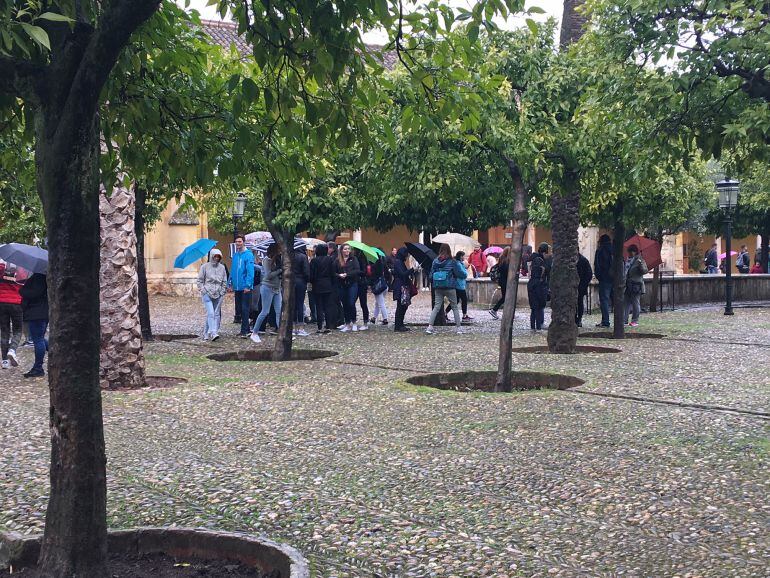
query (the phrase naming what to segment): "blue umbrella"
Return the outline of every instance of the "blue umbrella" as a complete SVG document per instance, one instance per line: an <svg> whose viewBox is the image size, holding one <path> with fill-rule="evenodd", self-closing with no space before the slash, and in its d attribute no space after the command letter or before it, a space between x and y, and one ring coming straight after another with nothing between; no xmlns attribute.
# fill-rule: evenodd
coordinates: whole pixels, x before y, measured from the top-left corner
<svg viewBox="0 0 770 578"><path fill-rule="evenodd" d="M173 267L183 269L196 261L206 257L209 252L217 243L217 241L203 238L205 239L200 239L184 249L182 253L175 259Z"/></svg>
<svg viewBox="0 0 770 578"><path fill-rule="evenodd" d="M33 273L39 273L46 274L48 266L48 251L39 247L17 243L10 243L5 245L0 246L0 259L23 268Z"/></svg>

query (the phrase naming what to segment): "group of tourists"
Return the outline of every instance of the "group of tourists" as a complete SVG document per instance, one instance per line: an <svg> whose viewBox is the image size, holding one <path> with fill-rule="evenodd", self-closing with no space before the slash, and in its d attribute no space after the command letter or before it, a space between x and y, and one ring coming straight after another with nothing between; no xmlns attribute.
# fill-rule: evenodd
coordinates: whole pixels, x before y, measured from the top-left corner
<svg viewBox="0 0 770 578"><path fill-rule="evenodd" d="M743 244L737 254L735 265L739 273L744 274L760 274L764 273L760 254L756 253L753 265L752 266L750 256L747 245ZM726 273L729 260L728 255L718 255L718 247L717 243L713 243L711 247L706 253L704 259L705 269L708 274Z"/></svg>
<svg viewBox="0 0 770 578"><path fill-rule="evenodd" d="M23 375L27 378L42 377L44 373L43 365L48 346L46 335L48 324L48 293L46 275L39 273L29 275L22 269L8 263L0 262L0 347L2 355L0 366L3 370L18 367L19 361L17 350L22 344L34 347L35 356L33 366ZM22 334L28 337L22 342Z"/></svg>
<svg viewBox="0 0 770 578"><path fill-rule="evenodd" d="M641 297L646 291L644 276L649 270L636 245L632 244L626 248L627 256L623 263L624 311L625 323L633 327L638 326L641 309L640 303ZM614 257L611 238L606 233L599 238L599 245L595 253L594 264L594 274L598 281L598 287L601 315L601 321L595 325L598 327L610 327L610 313L611 309L615 275L614 270Z"/></svg>

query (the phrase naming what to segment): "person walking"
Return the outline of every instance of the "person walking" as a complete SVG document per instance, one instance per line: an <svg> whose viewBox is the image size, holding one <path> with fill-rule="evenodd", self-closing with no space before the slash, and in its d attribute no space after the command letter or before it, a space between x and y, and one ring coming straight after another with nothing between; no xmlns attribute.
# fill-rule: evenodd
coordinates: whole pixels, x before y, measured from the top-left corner
<svg viewBox="0 0 770 578"><path fill-rule="evenodd" d="M293 335L298 336L307 336L309 335L305 329L305 323L304 306L309 280L309 263L305 247L294 250L292 258L292 269L294 276L294 307L295 305Z"/></svg>
<svg viewBox="0 0 770 578"><path fill-rule="evenodd" d="M457 283L456 294L458 303L461 304L461 309L463 314L462 321L469 321L473 318L467 315L467 309L468 303L467 290L468 269L473 267L467 262L465 254L463 251L458 251L455 256L455 259L459 264L465 273L465 277L461 278L457 278ZM445 311L446 315L451 311L451 305L448 305Z"/></svg>
<svg viewBox="0 0 770 578"><path fill-rule="evenodd" d="M411 299L413 283L415 273L414 269L409 268L405 265L409 256L407 248L403 247L398 249L393 271L393 298L397 305L395 314L394 329L395 332L407 332L411 330L404 323L406 312L411 303Z"/></svg>
<svg viewBox="0 0 770 578"><path fill-rule="evenodd" d="M227 291L228 279L227 272L222 262L222 252L218 249L212 249L209 254L210 260L201 267L197 279L197 285L206 313L206 320L202 337L205 340L216 341L219 337L221 304Z"/></svg>
<svg viewBox="0 0 770 578"><path fill-rule="evenodd" d="M339 284L338 286L339 298L342 303L343 308L344 326L341 328L341 332L358 331L355 302L358 295L358 281L360 277L360 268L358 260L352 253L352 249L349 245L345 244L339 248L337 259L334 264L334 272Z"/></svg>
<svg viewBox="0 0 770 578"><path fill-rule="evenodd" d="M578 254L577 271L579 280L578 287L578 299L576 313L576 325L582 328L582 319L584 312L584 306L588 293L588 289L593 276L593 271L587 258L581 254Z"/></svg>
<svg viewBox="0 0 770 578"><path fill-rule="evenodd" d="M613 273L613 252L609 235L603 233L599 240L599 246L595 252L594 261L594 274L598 281L598 287L601 315L601 321L595 325L598 327L610 327L610 310L614 276Z"/></svg>
<svg viewBox="0 0 770 578"><path fill-rule="evenodd" d="M375 325L379 314L382 319L382 325L388 325L388 310L386 305L385 296L388 291L388 284L386 278L386 260L380 255L376 262L372 264L370 281L371 287L375 300L375 305L372 317L369 322Z"/></svg>
<svg viewBox="0 0 770 578"><path fill-rule="evenodd" d="M250 332L249 321L249 314L251 306L251 294L254 284L255 261L252 252L246 248L244 236L239 234L235 238L236 251L232 258L232 269L229 284L235 295L236 316L240 318L241 325L239 336L244 338L249 336Z"/></svg>
<svg viewBox="0 0 770 578"><path fill-rule="evenodd" d="M18 359L16 351L21 342L22 330L22 298L20 292L22 284L16 281L16 267L5 263L0 263L0 342L2 357L1 368L5 369L18 366Z"/></svg>
<svg viewBox="0 0 770 578"><path fill-rule="evenodd" d="M547 243L541 243L538 248L537 252L533 254L530 263L530 275L527 286L529 304L531 309L530 320L530 326L533 331L538 331L543 329L544 321L544 310L547 304L549 287L549 268L547 264L547 258L550 248Z"/></svg>
<svg viewBox="0 0 770 578"><path fill-rule="evenodd" d="M501 292L501 296L494 306L488 310L489 314L495 319L499 319L498 310L504 306L505 298L507 289L510 255L510 247L506 247L501 254L494 270L490 269L490 279L498 284ZM492 279L493 273L496 278Z"/></svg>
<svg viewBox="0 0 770 578"><path fill-rule="evenodd" d="M328 255L328 247L325 243L315 247L315 256L310 263L309 273L316 301L316 313L317 333L328 334L332 328L336 327L336 296L334 296L334 259Z"/></svg>
<svg viewBox="0 0 770 578"><path fill-rule="evenodd" d="M359 249L355 249L353 253L359 264L358 292L356 297L359 303L362 313L362 323L357 330L368 330L369 317L368 298L368 291L370 280L371 267L365 255Z"/></svg>
<svg viewBox="0 0 770 578"><path fill-rule="evenodd" d="M483 253L484 246L480 245L479 247L474 248L469 257L469 261L471 266L475 269L475 277L479 277L484 273L486 264L486 260Z"/></svg>
<svg viewBox="0 0 770 578"><path fill-rule="evenodd" d="M741 245L741 250L737 257L736 262L736 266L738 270L741 274L748 274L750 270L750 256L746 244Z"/></svg>
<svg viewBox="0 0 770 578"><path fill-rule="evenodd" d="M258 335L272 308L275 312L276 326L280 324L282 304L281 286L282 272L282 262L276 242L268 247L266 258L262 259L261 270L260 297L261 304L260 312L256 320L252 331L249 336L254 343L260 343L261 339Z"/></svg>
<svg viewBox="0 0 770 578"><path fill-rule="evenodd" d="M648 268L644 260L639 253L637 246L633 244L628 246L627 253L628 257L625 264L626 276L624 297L626 305L626 324L629 324L627 316L632 315L630 326L634 327L638 326L638 322L641 309L640 304L641 295L645 294L645 286L643 276L648 272Z"/></svg>
<svg viewBox="0 0 770 578"><path fill-rule="evenodd" d="M438 256L431 265L429 277L433 286L435 303L431 313L428 326L425 334L434 334L433 324L444 306L444 299L447 299L453 312L457 334L462 333L462 324L457 302L457 280L467 278L467 271L456 259L452 258L450 246L444 243L440 247Z"/></svg>
<svg viewBox="0 0 770 578"><path fill-rule="evenodd" d="M24 378L32 378L44 376L43 364L48 347L48 342L45 337L48 326L49 316L49 310L46 275L35 272L26 282L20 290L20 294L22 298L22 316L29 324L30 336L34 345L35 359L32 368L24 374Z"/></svg>
<svg viewBox="0 0 770 578"><path fill-rule="evenodd" d="M704 260L707 270L708 274L719 274L719 265L718 256L717 243L713 243L710 249L706 253Z"/></svg>

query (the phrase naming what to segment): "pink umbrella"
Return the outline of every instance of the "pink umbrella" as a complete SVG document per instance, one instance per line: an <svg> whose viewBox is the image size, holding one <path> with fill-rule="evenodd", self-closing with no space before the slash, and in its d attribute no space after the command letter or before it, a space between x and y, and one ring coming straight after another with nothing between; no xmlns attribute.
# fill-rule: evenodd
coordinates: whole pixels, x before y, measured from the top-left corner
<svg viewBox="0 0 770 578"><path fill-rule="evenodd" d="M723 259L727 257L727 253L723 253L719 255L719 259ZM730 256L734 256L738 254L736 251L730 251Z"/></svg>
<svg viewBox="0 0 770 578"><path fill-rule="evenodd" d="M503 252L503 248L496 246L490 246L484 251L484 255L494 254L498 254Z"/></svg>

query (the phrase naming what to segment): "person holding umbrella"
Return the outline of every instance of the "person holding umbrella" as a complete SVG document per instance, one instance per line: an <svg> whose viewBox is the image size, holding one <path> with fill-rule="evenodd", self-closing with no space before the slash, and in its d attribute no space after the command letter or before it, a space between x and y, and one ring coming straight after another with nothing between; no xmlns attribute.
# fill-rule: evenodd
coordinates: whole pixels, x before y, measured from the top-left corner
<svg viewBox="0 0 770 578"><path fill-rule="evenodd" d="M268 249L266 257L262 260L261 269L262 268L260 289L261 303L261 309L250 335L251 340L255 343L260 343L261 340L258 334L263 324L266 320L272 307L275 311L276 325L277 327L280 323L282 304L281 284L282 274L282 261L277 244L271 244Z"/></svg>
<svg viewBox="0 0 770 578"><path fill-rule="evenodd" d="M21 285L16 279L16 266L0 262L0 341L2 349L2 369L7 369L12 366L17 368L18 362L16 350L20 343L22 331L22 299L20 293Z"/></svg>
<svg viewBox="0 0 770 578"><path fill-rule="evenodd" d="M210 260L201 267L198 274L197 285L206 313L206 322L202 339L215 341L219 338L220 314L222 302L227 291L228 279L227 272L222 262L222 252L218 249L212 249L210 253Z"/></svg>
<svg viewBox="0 0 770 578"><path fill-rule="evenodd" d="M44 376L43 364L48 347L48 342L45 338L49 319L49 310L46 275L39 273L34 273L19 291L22 298L22 312L24 320L28 322L30 335L34 345L35 359L32 368L24 374L24 378L32 378Z"/></svg>

